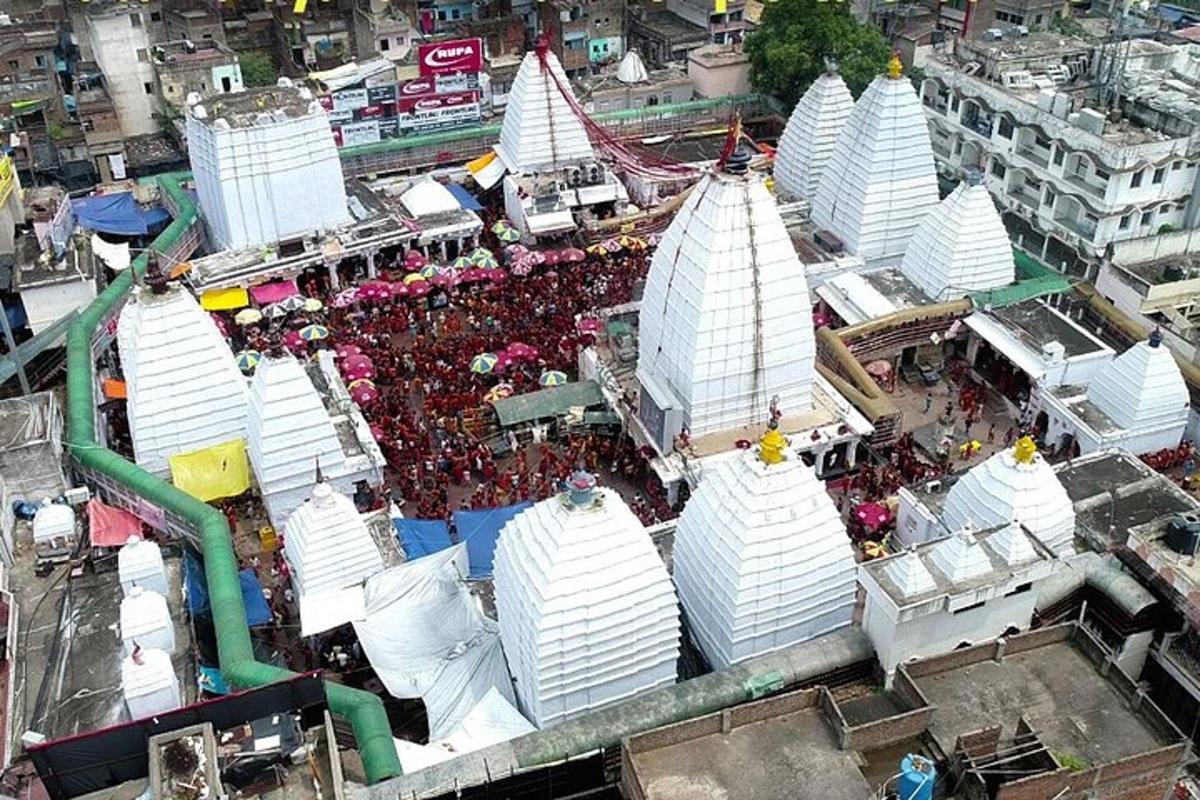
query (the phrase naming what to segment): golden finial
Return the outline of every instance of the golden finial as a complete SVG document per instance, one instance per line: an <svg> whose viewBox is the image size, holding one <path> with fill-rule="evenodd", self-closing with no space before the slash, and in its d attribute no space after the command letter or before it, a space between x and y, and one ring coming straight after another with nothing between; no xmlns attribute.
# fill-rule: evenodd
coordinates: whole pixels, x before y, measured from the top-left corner
<svg viewBox="0 0 1200 800"><path fill-rule="evenodd" d="M888 63L887 67L888 77L893 80L901 79L903 68L902 63L897 52L893 52L892 56Z"/></svg>
<svg viewBox="0 0 1200 800"><path fill-rule="evenodd" d="M1031 464L1037 454L1038 450L1036 444L1030 436L1027 435L1020 438L1016 443L1013 450L1013 456L1017 463L1024 464Z"/></svg>
<svg viewBox="0 0 1200 800"><path fill-rule="evenodd" d="M778 430L774 421L760 439L759 460L768 466L780 463L785 460L784 451L787 446L787 440Z"/></svg>

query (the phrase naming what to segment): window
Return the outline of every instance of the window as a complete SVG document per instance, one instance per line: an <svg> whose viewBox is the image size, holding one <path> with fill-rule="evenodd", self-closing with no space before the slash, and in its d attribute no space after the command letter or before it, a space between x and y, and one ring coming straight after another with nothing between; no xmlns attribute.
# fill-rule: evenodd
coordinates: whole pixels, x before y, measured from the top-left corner
<svg viewBox="0 0 1200 800"><path fill-rule="evenodd" d="M1099 180L1106 182L1110 179L1110 174L1106 171L1098 168L1094 170L1095 177Z"/></svg>
<svg viewBox="0 0 1200 800"><path fill-rule="evenodd" d="M144 82L143 86L145 94L149 95L153 95L153 84L149 82Z"/></svg>
<svg viewBox="0 0 1200 800"><path fill-rule="evenodd" d="M136 12L130 14L130 21L132 27L142 27L142 21L141 14Z"/></svg>
<svg viewBox="0 0 1200 800"><path fill-rule="evenodd" d="M461 9L456 7L451 9L451 20L457 20L461 19Z"/></svg>
<svg viewBox="0 0 1200 800"><path fill-rule="evenodd" d="M739 10L730 13L728 17L730 22L735 22L743 20L743 12Z"/></svg>
<svg viewBox="0 0 1200 800"><path fill-rule="evenodd" d="M960 98L956 95L952 95L950 103L950 107L952 111L957 112L960 106Z"/></svg>
<svg viewBox="0 0 1200 800"><path fill-rule="evenodd" d="M998 178L1004 178L1006 172L1006 168L999 160L993 159L991 165L991 173Z"/></svg>
<svg viewBox="0 0 1200 800"><path fill-rule="evenodd" d="M1005 139L1012 139L1014 130L1012 124L1007 119L1002 117L999 122L998 129L998 134Z"/></svg>
<svg viewBox="0 0 1200 800"><path fill-rule="evenodd" d="M152 22L158 22L162 21L162 16L161 12L157 11L152 11L150 14L150 18Z"/></svg>
<svg viewBox="0 0 1200 800"><path fill-rule="evenodd" d="M46 65L46 59L44 55L35 55L34 60L36 66L43 69Z"/></svg>
<svg viewBox="0 0 1200 800"><path fill-rule="evenodd" d="M1140 187L1143 181L1143 175L1144 171L1138 171L1132 176L1131 181L1131 187L1136 188Z"/></svg>
<svg viewBox="0 0 1200 800"><path fill-rule="evenodd" d="M1044 201L1043 201L1045 205L1052 207L1055 203L1056 197L1055 193L1051 190L1047 189Z"/></svg>
<svg viewBox="0 0 1200 800"><path fill-rule="evenodd" d="M1085 217L1088 222L1094 225L1098 223L1098 217L1090 213L1085 213Z"/></svg>
<svg viewBox="0 0 1200 800"><path fill-rule="evenodd" d="M137 60L143 63L148 62L149 58L148 55L148 51L144 48L137 48L136 51Z"/></svg>
<svg viewBox="0 0 1200 800"><path fill-rule="evenodd" d="M1164 180L1166 169L1162 167L1155 169L1152 179L1152 184L1161 184Z"/></svg>
<svg viewBox="0 0 1200 800"><path fill-rule="evenodd" d="M1119 229L1124 230L1128 229L1130 227L1131 219L1131 214L1127 214L1120 217L1119 224Z"/></svg>
<svg viewBox="0 0 1200 800"><path fill-rule="evenodd" d="M221 78L222 90L224 93L228 93L232 91L232 82L230 77L225 76Z"/></svg>
<svg viewBox="0 0 1200 800"><path fill-rule="evenodd" d="M1035 144L1037 148L1049 151L1051 149L1052 145L1051 141L1045 138L1040 136L1035 136Z"/></svg>
<svg viewBox="0 0 1200 800"><path fill-rule="evenodd" d="M1024 593L1031 591L1032 587L1032 582L1027 582L1017 586L1005 595L1006 597Z"/></svg>
<svg viewBox="0 0 1200 800"><path fill-rule="evenodd" d="M1184 163L1181 161L1174 161L1171 165L1171 171L1177 171L1183 168Z"/></svg>
<svg viewBox="0 0 1200 800"><path fill-rule="evenodd" d="M1145 226L1151 224L1152 215L1151 211L1148 210L1141 213L1140 221L1140 225Z"/></svg>
<svg viewBox="0 0 1200 800"><path fill-rule="evenodd" d="M1056 148L1053 155L1053 164L1057 166L1061 166L1063 162L1064 156L1064 151L1060 148Z"/></svg>
<svg viewBox="0 0 1200 800"><path fill-rule="evenodd" d="M8 68L14 70L18 70L20 66L18 60L8 60L7 63Z"/></svg>
<svg viewBox="0 0 1200 800"><path fill-rule="evenodd" d="M1043 14L1036 14L1034 20L1034 25L1041 25L1043 22Z"/></svg>
<svg viewBox="0 0 1200 800"><path fill-rule="evenodd" d="M379 40L379 51L384 52L390 50L391 43L389 38L384 38Z"/></svg>
<svg viewBox="0 0 1200 800"><path fill-rule="evenodd" d="M985 601L982 601L957 609L952 612L954 614L958 614L970 611L979 608L983 607L985 605Z"/></svg>

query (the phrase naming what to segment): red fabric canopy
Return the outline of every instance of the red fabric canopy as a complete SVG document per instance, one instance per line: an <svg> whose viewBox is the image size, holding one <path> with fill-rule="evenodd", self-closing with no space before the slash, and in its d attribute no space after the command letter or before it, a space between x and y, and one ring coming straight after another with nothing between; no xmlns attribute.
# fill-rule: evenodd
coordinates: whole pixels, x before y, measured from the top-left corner
<svg viewBox="0 0 1200 800"><path fill-rule="evenodd" d="M94 547L112 547L124 545L132 535L141 540L141 520L135 515L127 511L107 505L96 499L90 499L87 505L87 509L91 542Z"/></svg>
<svg viewBox="0 0 1200 800"><path fill-rule="evenodd" d="M253 287L248 290L251 298L260 307L278 302L284 299L301 294L294 280L286 280L268 283Z"/></svg>

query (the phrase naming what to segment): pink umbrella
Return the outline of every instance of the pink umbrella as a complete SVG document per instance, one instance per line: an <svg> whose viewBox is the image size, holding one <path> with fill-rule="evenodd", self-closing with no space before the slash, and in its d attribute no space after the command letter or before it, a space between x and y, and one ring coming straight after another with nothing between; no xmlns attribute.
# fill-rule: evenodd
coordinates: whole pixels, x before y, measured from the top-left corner
<svg viewBox="0 0 1200 800"><path fill-rule="evenodd" d="M561 254L557 251L546 251L543 255L542 263L548 265L554 265L559 263L562 259Z"/></svg>
<svg viewBox="0 0 1200 800"><path fill-rule="evenodd" d="M875 531L888 523L891 519L891 513L887 508L877 503L860 503L854 510L855 516L869 531Z"/></svg>
<svg viewBox="0 0 1200 800"><path fill-rule="evenodd" d="M349 355L341 364L343 372L349 372L353 370L364 368L373 368L373 362L366 356L358 353Z"/></svg>
<svg viewBox="0 0 1200 800"><path fill-rule="evenodd" d="M348 359L353 356L359 355L362 353L362 349L357 345L348 343L337 346L336 354L339 359Z"/></svg>
<svg viewBox="0 0 1200 800"><path fill-rule="evenodd" d="M350 396L353 401L361 406L369 405L379 398L379 393L376 387L368 381L355 386L350 389Z"/></svg>
<svg viewBox="0 0 1200 800"><path fill-rule="evenodd" d="M590 318L583 318L577 323L577 328L580 332L597 333L603 329L603 324L600 319Z"/></svg>
<svg viewBox="0 0 1200 800"><path fill-rule="evenodd" d="M296 350L301 351L305 349L306 343L297 331L289 331L282 337L282 342L284 346L292 350Z"/></svg>
<svg viewBox="0 0 1200 800"><path fill-rule="evenodd" d="M494 371L502 373L514 365L516 360L507 352L500 352L497 361L493 368Z"/></svg>
<svg viewBox="0 0 1200 800"><path fill-rule="evenodd" d="M376 373L372 364L367 366L357 367L353 369L346 370L344 374L345 379L350 382L361 380L370 380L376 378Z"/></svg>
<svg viewBox="0 0 1200 800"><path fill-rule="evenodd" d="M225 319L218 314L210 312L210 316L222 336L228 336L229 332L228 324Z"/></svg>
<svg viewBox="0 0 1200 800"><path fill-rule="evenodd" d="M416 250L409 250L406 254L404 260L404 265L409 271L413 271L428 264L428 260L423 254Z"/></svg>
<svg viewBox="0 0 1200 800"><path fill-rule="evenodd" d="M427 281L414 281L408 285L409 296L419 298L428 295L432 289L432 287Z"/></svg>
<svg viewBox="0 0 1200 800"><path fill-rule="evenodd" d="M393 297L406 297L410 295L409 286L401 281L397 281L389 285L390 292Z"/></svg>
<svg viewBox="0 0 1200 800"><path fill-rule="evenodd" d="M483 272L487 280L496 283L502 283L507 277L507 273L501 269L485 269Z"/></svg>
<svg viewBox="0 0 1200 800"><path fill-rule="evenodd" d="M582 262L586 257L585 251L575 248L567 248L560 252L562 260L568 263L575 263Z"/></svg>
<svg viewBox="0 0 1200 800"><path fill-rule="evenodd" d="M528 276L532 271L532 265L526 262L518 262L511 267L511 274L515 276L522 277Z"/></svg>
<svg viewBox="0 0 1200 800"><path fill-rule="evenodd" d="M488 279L487 271L482 269L473 267L463 270L459 275L460 282L468 283L484 281Z"/></svg>
<svg viewBox="0 0 1200 800"><path fill-rule="evenodd" d="M382 428L376 425L370 425L370 431L372 436L377 442L386 439L386 433Z"/></svg>
<svg viewBox="0 0 1200 800"><path fill-rule="evenodd" d="M536 354L537 349L532 346L522 342L517 341L509 344L504 352L515 359L524 359Z"/></svg>
<svg viewBox="0 0 1200 800"><path fill-rule="evenodd" d="M342 291L334 298L332 305L338 308L343 308L348 306L357 301L358 297L358 289L354 288L350 288Z"/></svg>
<svg viewBox="0 0 1200 800"><path fill-rule="evenodd" d="M509 260L514 260L523 256L529 252L528 248L518 243L509 245L504 250L505 257Z"/></svg>
<svg viewBox="0 0 1200 800"><path fill-rule="evenodd" d="M459 280L459 276L455 273L447 273L436 274L431 280L431 284L443 288L452 288L458 284Z"/></svg>

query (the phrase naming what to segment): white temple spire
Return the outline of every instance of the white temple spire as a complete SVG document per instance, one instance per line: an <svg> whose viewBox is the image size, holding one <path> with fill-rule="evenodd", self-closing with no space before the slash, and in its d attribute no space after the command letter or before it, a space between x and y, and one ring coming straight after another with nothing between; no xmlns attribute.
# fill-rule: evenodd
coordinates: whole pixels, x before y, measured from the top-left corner
<svg viewBox="0 0 1200 800"><path fill-rule="evenodd" d="M939 201L932 148L924 112L911 82L903 76L899 59L893 56L887 74L877 77L860 97L840 133L813 200L812 217L815 224L840 238L848 251L866 259L895 260L903 254L920 220Z"/></svg>
<svg viewBox="0 0 1200 800"><path fill-rule="evenodd" d="M517 175L551 171L594 160L595 154L583 124L562 93L573 91L556 55L540 43L537 52L527 52L510 89L496 152L509 171Z"/></svg>
<svg viewBox="0 0 1200 800"><path fill-rule="evenodd" d="M990 193L984 185L978 172L971 172L962 183L921 221L903 257L900 270L933 301L943 301L1008 285L1015 280L1015 266L1012 245Z"/></svg>
<svg viewBox="0 0 1200 800"><path fill-rule="evenodd" d="M814 81L794 108L778 144L773 172L777 194L783 197L794 197L811 201L816 193L820 177L833 152L835 143L855 104L844 81L830 62L826 71Z"/></svg>

